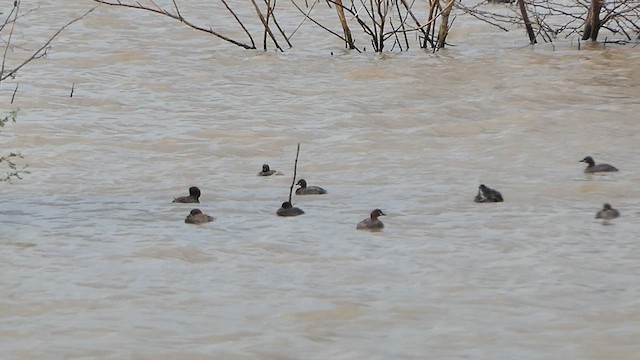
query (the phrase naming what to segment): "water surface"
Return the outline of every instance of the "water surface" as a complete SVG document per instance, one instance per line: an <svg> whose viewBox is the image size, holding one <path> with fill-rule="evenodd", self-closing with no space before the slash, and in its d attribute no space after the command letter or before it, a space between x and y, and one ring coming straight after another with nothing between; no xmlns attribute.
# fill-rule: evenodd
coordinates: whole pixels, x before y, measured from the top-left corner
<svg viewBox="0 0 640 360"><path fill-rule="evenodd" d="M456 45L435 54L419 50L381 55L343 51L342 45L309 25L300 30L307 41L284 53L241 50L152 14L102 7L56 39L48 56L21 71L15 104L8 104L16 82L0 85L4 111L20 108L18 122L0 133L3 152L20 150L31 172L23 180L0 185L0 292L0 353L3 359L135 358L148 359L634 359L640 358L640 275L639 218L640 144L640 47L576 46L568 42L528 47L523 32L500 33L482 24L459 18L450 40ZM274 213L289 194L297 142L302 143L297 175L330 191L326 196L292 198L307 214L296 218L277 218ZM84 10L68 1L57 4L43 1L30 27L20 27L19 39L52 31ZM218 219L201 227L183 223L192 205L170 203L194 184L202 189L200 209ZM372 234L354 228L374 207L386 211L384 232ZM587 155L620 168L618 173L587 176L578 160ZM504 204L476 204L472 201L481 182L503 192ZM623 214L609 226L593 219L604 202L609 202ZM286 175L267 178L255 176L265 162ZM199 18L199 1L182 7ZM281 21L294 24L299 20L292 13Z"/></svg>

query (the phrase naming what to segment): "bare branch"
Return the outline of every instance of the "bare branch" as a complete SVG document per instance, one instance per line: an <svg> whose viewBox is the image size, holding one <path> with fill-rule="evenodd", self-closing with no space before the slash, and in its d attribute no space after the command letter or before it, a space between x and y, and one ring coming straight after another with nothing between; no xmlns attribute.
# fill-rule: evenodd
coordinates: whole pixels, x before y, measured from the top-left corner
<svg viewBox="0 0 640 360"><path fill-rule="evenodd" d="M249 38L251 42L251 48L255 49L255 44L253 38L250 33L235 13L229 6L225 0L221 0L221 1L227 9L232 15L238 23Z"/></svg>
<svg viewBox="0 0 640 360"><path fill-rule="evenodd" d="M292 4L307 18L315 24L323 29L337 37L343 41L346 41L344 37L321 24L314 19L309 15L311 13L305 13L303 9L294 2L296 1L291 0ZM356 51L360 52L360 51L356 46L355 49Z"/></svg>
<svg viewBox="0 0 640 360"><path fill-rule="evenodd" d="M251 0L252 4L253 4L257 14L259 17L263 25L265 30L264 49L265 50L267 50L266 41L266 34L268 34L271 39L276 47L276 48L282 52L283 50L278 43L270 28L268 24L268 19L265 18L260 9L255 1L256 0ZM269 14L269 9L268 12L267 14Z"/></svg>
<svg viewBox="0 0 640 360"><path fill-rule="evenodd" d="M74 23L82 19L95 10L95 7L89 10L79 17L74 19L63 26L55 33L37 50L28 58L15 68L5 74L3 67L3 72L0 73L0 82L8 78L13 76L24 66L30 62L38 57L43 55L51 42L65 29ZM4 58L3 63L4 65Z"/></svg>
<svg viewBox="0 0 640 360"><path fill-rule="evenodd" d="M252 39L252 45L249 45L239 42L209 28L205 28L194 24L182 17L179 13L173 14L163 9L156 9L141 5L140 3L132 4L123 3L119 1L115 2L112 2L104 0L92 0L95 2L107 5L130 8L147 11L166 16L179 21L193 29L211 34L223 40L246 49L255 49ZM157 6L154 2L153 4Z"/></svg>
<svg viewBox="0 0 640 360"><path fill-rule="evenodd" d="M293 46L289 40L289 37L287 37L284 31L279 24L275 16L275 12L276 0L274 0L274 4L273 7L270 12L271 17L276 27L287 43L290 49ZM270 0L264 0L266 4Z"/></svg>
<svg viewBox="0 0 640 360"><path fill-rule="evenodd" d="M10 19L11 14L13 14L14 18L12 22L6 46L5 47L2 60L2 64L0 70L0 81L4 80L1 78L5 71L6 59L7 53L10 46L13 33L15 27L16 19L18 15L19 9L19 2L15 2L11 12L5 23Z"/></svg>

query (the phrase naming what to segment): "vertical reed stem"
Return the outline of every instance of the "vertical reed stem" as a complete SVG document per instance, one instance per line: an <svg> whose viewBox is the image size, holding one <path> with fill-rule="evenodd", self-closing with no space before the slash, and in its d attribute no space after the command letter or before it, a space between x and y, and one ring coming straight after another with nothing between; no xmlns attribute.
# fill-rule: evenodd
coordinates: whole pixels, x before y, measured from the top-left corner
<svg viewBox="0 0 640 360"><path fill-rule="evenodd" d="M446 42L446 38L448 34L449 26L449 16L455 0L446 0L448 1L442 11L442 15L440 27L438 32L437 47L439 49L445 47Z"/></svg>
<svg viewBox="0 0 640 360"><path fill-rule="evenodd" d="M19 83L16 83L16 86L13 92L11 100L11 104L13 104L16 94L18 90L18 87Z"/></svg>
<svg viewBox="0 0 640 360"><path fill-rule="evenodd" d="M342 26L345 40L346 44L349 49L355 49L355 45L354 45L350 29L349 29L343 9L342 0L335 0L336 6L336 10Z"/></svg>
<svg viewBox="0 0 640 360"><path fill-rule="evenodd" d="M297 166L300 148L300 143L297 144L297 149L294 167L294 171L293 180L290 188L289 197L289 201L291 204L292 199L292 195L293 189L295 185L296 178L297 172Z"/></svg>
<svg viewBox="0 0 640 360"><path fill-rule="evenodd" d="M518 0L519 10L520 8L521 13L531 45L535 44L537 42L536 40L534 31L532 27L531 22L528 16L524 2L524 0Z"/></svg>

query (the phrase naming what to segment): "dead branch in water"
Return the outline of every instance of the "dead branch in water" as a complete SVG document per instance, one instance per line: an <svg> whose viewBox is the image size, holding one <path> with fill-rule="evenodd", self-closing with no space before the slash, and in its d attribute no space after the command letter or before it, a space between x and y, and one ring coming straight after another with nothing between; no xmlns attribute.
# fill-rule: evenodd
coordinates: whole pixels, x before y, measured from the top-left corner
<svg viewBox="0 0 640 360"><path fill-rule="evenodd" d="M343 9L342 0L335 0L337 5L336 10L343 30L345 42L346 47L350 49L355 49L355 47L349 26L348 25Z"/></svg>
<svg viewBox="0 0 640 360"><path fill-rule="evenodd" d="M19 82L16 82L16 86L13 92L11 100L11 102L9 103L13 104L16 94L18 90Z"/></svg>
<svg viewBox="0 0 640 360"><path fill-rule="evenodd" d="M251 0L254 7L258 16L264 27L264 31L263 48L266 52L267 48L267 33L278 50L283 51L283 50L278 43L270 28L268 23L272 9L270 5L270 0L267 0L267 17L265 18L255 0Z"/></svg>
<svg viewBox="0 0 640 360"><path fill-rule="evenodd" d="M305 12L301 7L296 4L294 0L291 0L291 3L305 16L301 23L299 24L289 37L290 39L293 35L299 28L307 19L309 20L324 30L333 35L337 37L346 43L349 41L344 37L328 28L317 21L310 16L312 10L317 2L317 0L314 2L308 12ZM359 52L361 52L359 48L354 44L354 49ZM326 0L329 1L331 0ZM352 41L353 43L353 38Z"/></svg>
<svg viewBox="0 0 640 360"><path fill-rule="evenodd" d="M289 38L279 24L275 16L275 12L276 0L274 0L274 4L272 10L270 11L270 15L273 20L274 24L280 33L287 43L290 49L291 47L292 49L292 44L290 43ZM264 0L265 4L269 5L269 0Z"/></svg>
<svg viewBox="0 0 640 360"><path fill-rule="evenodd" d="M450 13L453 7L455 0L448 0L442 12L442 19L440 23L440 27L438 33L437 44L437 48L439 49L444 47L446 43L446 38L448 34L449 30L449 19Z"/></svg>
<svg viewBox="0 0 640 360"><path fill-rule="evenodd" d="M525 5L524 0L517 0L518 4L524 24L528 35L529 36L530 44L533 45L537 42L535 34L528 16L527 10Z"/></svg>
<svg viewBox="0 0 640 360"><path fill-rule="evenodd" d="M241 26L251 41L251 45L246 44L228 37L214 30L210 27L206 28L196 25L192 23L182 16L175 0L173 0L174 10L176 12L171 12L158 6L151 0L156 8L145 6L137 2L135 4L123 3L122 1L118 0L114 2L103 0L92 0L95 2L107 5L129 8L147 11L158 14L163 15L178 21L193 29L207 33L233 44L246 49L256 49L255 44L251 35L246 28L224 0L220 0L230 12Z"/></svg>
<svg viewBox="0 0 640 360"><path fill-rule="evenodd" d="M14 78L20 69L31 62L45 56L52 41L64 30L76 22L82 19L94 10L95 8L90 9L80 16L68 22L57 30L53 35L49 36L48 40L35 51L27 50L27 58L23 60L15 67L11 70L7 69L7 56L9 49L20 48L13 43L13 36L16 25L18 19L34 11L33 9L24 13L20 13L20 0L13 1L13 7L5 19L4 23L0 24L0 34L4 36L3 31L8 28L8 33L3 41L4 49L2 56L2 63L0 69L0 83L9 77ZM0 157L0 167L10 169L4 176L0 176L0 182L8 182L14 179L22 179L22 175L30 172L26 170L29 165L18 166L17 160L23 158L20 153L13 152ZM17 116L17 110L13 110L3 118L0 118L0 128L4 127L5 123L11 121L15 123ZM13 105L19 86L19 82L17 82L11 98L11 102ZM7 27L10 23L11 27Z"/></svg>
<svg viewBox="0 0 640 360"><path fill-rule="evenodd" d="M601 9L604 4L604 0L591 0L586 21L585 20L583 35L581 40L586 40L590 39L593 41L597 40L597 37L602 24L600 17L600 13Z"/></svg>
<svg viewBox="0 0 640 360"><path fill-rule="evenodd" d="M516 27L525 27L530 43L538 41L553 42L561 33L566 37L576 35L596 40L599 30L606 30L621 37L606 41L609 43L640 42L640 1L634 0L477 0L473 6L459 0L305 0L289 0L304 17L292 31L281 27L276 16L276 0L251 1L235 2L255 12L261 25L262 47L265 51L270 46L282 51L281 43L286 42L289 47L293 46L290 40L307 20L341 40L347 48L360 52L361 44L371 43L375 51L408 50L416 42L419 47L437 50L447 45L446 40L455 18L451 13L454 7L474 17L506 31ZM152 0L92 0L102 4L145 10L172 18L194 29L205 32L246 49L257 49L252 35L229 5L228 0L220 0L248 36L250 45L229 37L216 30L195 25L184 17L177 5L177 0L172 0L171 8L162 8ZM333 13L332 17L338 21L327 24L318 21L317 13L329 9ZM408 35L416 32L415 41ZM357 37L364 33L364 41ZM363 33L357 32L358 26Z"/></svg>
<svg viewBox="0 0 640 360"><path fill-rule="evenodd" d="M221 1L226 8L232 15L236 21L247 35L248 36L250 41L251 41L251 45L250 49L256 49L255 44L253 38L248 30L239 18L235 13L229 6L225 0L221 0Z"/></svg>
<svg viewBox="0 0 640 360"><path fill-rule="evenodd" d="M600 30L605 29L614 35L623 37L609 42L614 42L620 44L624 44L638 41L636 34L640 34L640 3L636 0L620 0L616 1L594 0L569 0L565 1L551 0L518 0L518 11L507 4L491 5L483 2L471 7L467 7L458 2L455 6L464 12L505 31L514 25L527 27L527 34L531 43L535 43L530 39L540 37L545 42L553 42L560 34L565 38L577 35L583 40L589 39L596 41ZM511 10L512 14L504 14L504 6ZM500 11L493 10L496 6L500 6ZM532 16L530 22L527 15Z"/></svg>
<svg viewBox="0 0 640 360"><path fill-rule="evenodd" d="M0 77L4 74L6 62L6 58L8 50L9 50L15 26L17 17L19 12L19 4L17 1L7 17L2 27L3 30L10 20L11 26L8 37L7 44L5 47L2 60L2 64L0 70ZM13 19L10 18L13 16Z"/></svg>
<svg viewBox="0 0 640 360"><path fill-rule="evenodd" d="M61 32L74 23L82 19L95 10L95 7L87 11L82 15L70 21L59 29L52 35L49 38L45 43L17 66L9 71L5 73L6 57L8 49L11 45L11 35L13 32L13 24L10 30L9 38L6 43L2 61L2 65L0 71L0 82L1 82L10 77L14 77L17 72L23 67L32 61L41 57L45 56L50 44ZM15 19L17 19L19 11L20 2L16 0L14 8L15 10L13 22L15 25Z"/></svg>
<svg viewBox="0 0 640 360"><path fill-rule="evenodd" d="M405 0L351 0L349 5L345 5L346 0L325 0L336 6L339 20L344 32L345 37L338 35L327 27L310 17L311 10L305 13L295 2L291 0L294 5L310 20L320 27L342 39L349 48L351 43L356 50L355 40L348 24L349 20L356 22L368 38L376 52L382 52L386 47L387 40L393 39L392 51L396 44L401 51L408 50L410 45L408 33L415 32L420 34L418 47L436 46L433 40L433 34L428 34L438 21L444 21L442 14L440 1L447 1L448 7L456 0L431 0L429 7L429 18L426 24L421 24L414 12L415 1L409 2ZM451 24L444 24L443 30L448 33ZM347 12L351 19L346 19ZM312 5L312 10L317 0ZM411 21L416 25L410 25Z"/></svg>
<svg viewBox="0 0 640 360"><path fill-rule="evenodd" d="M290 188L289 197L289 203L292 203L292 197L293 189L295 185L296 178L297 172L297 167L299 154L300 148L300 143L298 143L297 148L295 161L294 166L294 171L292 183Z"/></svg>

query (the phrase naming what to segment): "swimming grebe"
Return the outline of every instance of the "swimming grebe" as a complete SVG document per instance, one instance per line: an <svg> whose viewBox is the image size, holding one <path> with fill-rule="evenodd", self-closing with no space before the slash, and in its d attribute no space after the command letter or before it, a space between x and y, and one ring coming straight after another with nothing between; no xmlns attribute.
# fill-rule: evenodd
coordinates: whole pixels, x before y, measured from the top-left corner
<svg viewBox="0 0 640 360"><path fill-rule="evenodd" d="M492 189L488 187L483 184L481 184L478 189L478 193L474 199L474 201L478 203L497 202L503 202L503 198L500 192L496 190Z"/></svg>
<svg viewBox="0 0 640 360"><path fill-rule="evenodd" d="M605 203L602 210L598 211L595 217L597 219L609 220L617 218L621 215L620 214L618 210L612 208L610 204L606 203Z"/></svg>
<svg viewBox="0 0 640 360"><path fill-rule="evenodd" d="M189 194L191 195L187 196L179 197L173 200L173 202L180 203L199 203L199 197L201 196L201 192L199 188L194 186L189 188Z"/></svg>
<svg viewBox="0 0 640 360"><path fill-rule="evenodd" d="M287 217L292 216L296 216L304 214L304 211L296 207L293 207L291 203L287 201L287 202L282 203L281 208L277 210L276 214L279 216Z"/></svg>
<svg viewBox="0 0 640 360"><path fill-rule="evenodd" d="M616 172L619 170L618 169L611 165L601 163L596 165L595 162L591 156L588 156L578 162L584 162L588 164L584 171L585 173L608 172Z"/></svg>
<svg viewBox="0 0 640 360"><path fill-rule="evenodd" d="M282 173L275 170L271 170L268 164L263 164L262 169L263 170L256 175L260 176L264 176L279 175L283 175Z"/></svg>
<svg viewBox="0 0 640 360"><path fill-rule="evenodd" d="M380 216L385 216L381 209L376 209L371 212L370 217L364 220L357 224L357 230L381 230L384 228L384 224L377 218Z"/></svg>
<svg viewBox="0 0 640 360"><path fill-rule="evenodd" d="M325 194L328 192L324 189L320 187L316 186L307 186L307 184L306 180L302 179L301 179L295 184L300 186L300 188L296 189L296 194L299 195Z"/></svg>
<svg viewBox="0 0 640 360"><path fill-rule="evenodd" d="M215 218L211 216L202 213L202 211L198 209L193 209L190 213L185 219L185 223L192 224L200 224L210 222L215 220Z"/></svg>

